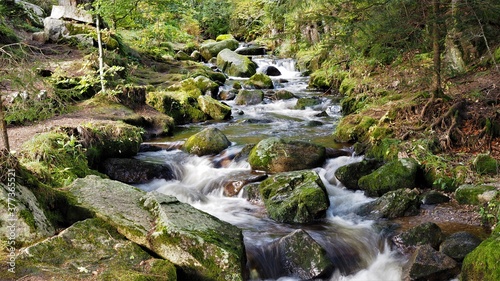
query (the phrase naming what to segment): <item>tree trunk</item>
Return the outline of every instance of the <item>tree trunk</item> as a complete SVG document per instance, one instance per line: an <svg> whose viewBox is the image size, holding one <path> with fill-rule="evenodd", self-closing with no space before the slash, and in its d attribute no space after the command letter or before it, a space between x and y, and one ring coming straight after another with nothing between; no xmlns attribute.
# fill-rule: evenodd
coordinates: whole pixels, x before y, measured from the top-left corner
<svg viewBox="0 0 500 281"><path fill-rule="evenodd" d="M106 92L105 86L104 73L103 54L102 40L101 36L100 23L100 16L98 13L96 16L96 28L98 43L99 59L98 57L99 65L99 72L101 84L101 90L102 92Z"/></svg>
<svg viewBox="0 0 500 281"><path fill-rule="evenodd" d="M442 93L441 82L441 63L440 30L440 4L439 0L432 0L432 9L433 13L432 28L433 63L434 73L433 77L432 96L433 99L440 97Z"/></svg>
<svg viewBox="0 0 500 281"><path fill-rule="evenodd" d="M449 74L454 75L464 73L466 70L465 62L464 62L462 53L458 47L456 43L460 37L458 30L457 17L457 10L458 0L451 0L451 16L447 22L447 31L445 43L445 60L446 70Z"/></svg>
<svg viewBox="0 0 500 281"><path fill-rule="evenodd" d="M0 98L0 126L2 138L4 145L8 152L10 152L10 147L7 130L7 125L5 119L4 109Z"/></svg>

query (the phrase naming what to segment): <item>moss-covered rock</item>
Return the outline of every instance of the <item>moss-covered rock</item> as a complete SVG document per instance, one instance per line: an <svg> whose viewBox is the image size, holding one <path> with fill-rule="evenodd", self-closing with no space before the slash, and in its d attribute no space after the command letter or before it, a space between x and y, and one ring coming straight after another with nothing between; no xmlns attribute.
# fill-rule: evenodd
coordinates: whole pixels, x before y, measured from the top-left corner
<svg viewBox="0 0 500 281"><path fill-rule="evenodd" d="M236 96L235 100L235 104L240 105L253 105L258 104L262 102L264 98L264 94L262 90L240 90Z"/></svg>
<svg viewBox="0 0 500 281"><path fill-rule="evenodd" d="M357 143L354 145L356 153L364 154L368 157L383 161L393 161L398 159L398 155L400 151L401 140L390 138L383 138L381 141L373 142L368 141L363 143Z"/></svg>
<svg viewBox="0 0 500 281"><path fill-rule="evenodd" d="M432 222L425 222L410 229L400 234L393 238L400 246L406 247L423 245L428 244L435 249L438 249L440 244L443 240L444 236L440 227L436 224Z"/></svg>
<svg viewBox="0 0 500 281"><path fill-rule="evenodd" d="M217 57L219 53L225 49L227 49L231 51L233 51L237 49L239 45L238 41L234 39L226 39L221 41L215 42L211 42L205 43L200 46L200 50L199 50L203 58L207 61L214 57Z"/></svg>
<svg viewBox="0 0 500 281"><path fill-rule="evenodd" d="M286 90L279 90L272 94L272 99L279 100L286 100L291 99L296 97L294 94Z"/></svg>
<svg viewBox="0 0 500 281"><path fill-rule="evenodd" d="M377 124L377 120L371 117L358 114L354 114L352 115L348 115L341 119L341 120L337 126L333 135L335 141L343 143L349 142L353 142L365 140L368 132L371 127Z"/></svg>
<svg viewBox="0 0 500 281"><path fill-rule="evenodd" d="M485 240L477 247L473 251L466 255L462 265L461 280L466 281L500 280L500 251L498 250L500 247L500 241L499 228L498 226L491 236L491 237Z"/></svg>
<svg viewBox="0 0 500 281"><path fill-rule="evenodd" d="M186 83L188 83L193 82L196 86L203 94L207 94L211 96L212 97L217 97L217 95L219 91L219 84L213 81L205 76L198 76L191 80L192 78L186 80L190 81Z"/></svg>
<svg viewBox="0 0 500 281"><path fill-rule="evenodd" d="M295 106L294 105L294 109L300 109L302 110L306 108L307 107L312 107L320 104L321 102L321 100L317 98L313 97L303 97L298 99Z"/></svg>
<svg viewBox="0 0 500 281"><path fill-rule="evenodd" d="M89 219L75 224L53 237L33 245L23 250L18 259L18 269L16 273L19 277L28 275L34 278L46 280L80 280L84 279L101 280L157 280L172 281L177 280L176 270L174 265L168 261L155 258L145 251L138 245L128 240L107 223L99 219Z"/></svg>
<svg viewBox="0 0 500 281"><path fill-rule="evenodd" d="M307 142L301 141L291 141L273 137L261 141L252 149L249 155L248 161L254 170L261 170L273 173L306 169L321 166L326 158L326 151L325 147Z"/></svg>
<svg viewBox="0 0 500 281"><path fill-rule="evenodd" d="M242 232L236 227L220 220L187 204L179 202L176 198L154 192L147 193L131 186L115 181L90 176L83 179L76 180L68 190L77 198L79 205L91 211L98 217L110 224L129 240L147 248L158 256L168 260L175 264L178 270L178 280L243 280L246 260Z"/></svg>
<svg viewBox="0 0 500 281"><path fill-rule="evenodd" d="M146 97L146 102L151 106L157 110L172 117L175 121L176 124L181 124L204 121L208 120L208 116L199 108L198 101L198 97L201 96L201 91L194 85L190 90L174 90L153 92L149 92Z"/></svg>
<svg viewBox="0 0 500 281"><path fill-rule="evenodd" d="M383 164L379 161L371 159L363 159L362 161L353 163L339 167L335 172L335 177L347 188L352 190L356 190L360 189L358 184L358 180L362 177L371 173Z"/></svg>
<svg viewBox="0 0 500 281"><path fill-rule="evenodd" d="M478 154L473 161L472 165L474 169L477 173L482 175L486 174L495 175L499 173L499 163L496 159L491 156L487 154Z"/></svg>
<svg viewBox="0 0 500 281"><path fill-rule="evenodd" d="M215 40L217 41L217 42L231 39L235 39L233 35L231 34L221 34L217 36Z"/></svg>
<svg viewBox="0 0 500 281"><path fill-rule="evenodd" d="M268 178L259 185L260 193L264 201L269 217L279 222L292 223L308 223L320 218L324 217L329 206L329 200L327 194L326 189L317 173L313 171L295 171L293 172L281 173Z"/></svg>
<svg viewBox="0 0 500 281"><path fill-rule="evenodd" d="M198 104L201 110L212 119L217 121L226 120L231 117L231 107L207 95L203 95L198 97Z"/></svg>
<svg viewBox="0 0 500 281"><path fill-rule="evenodd" d="M183 146L183 149L188 152L200 156L213 154L217 154L219 153L231 145L231 143L223 133L218 129L214 127L210 127L203 130L195 134L188 138Z"/></svg>
<svg viewBox="0 0 500 281"><path fill-rule="evenodd" d="M481 199L482 195L489 192L499 193L494 186L484 185L473 185L465 184L458 187L455 192L455 197L459 204L467 204L478 205L482 203L488 203L483 199Z"/></svg>
<svg viewBox="0 0 500 281"><path fill-rule="evenodd" d="M275 87L274 86L273 82L269 76L263 73L257 73L253 75L244 83L244 84L248 87L256 89L272 89Z"/></svg>
<svg viewBox="0 0 500 281"><path fill-rule="evenodd" d="M402 189L388 192L375 200L364 204L356 211L357 214L374 219L383 218L391 219L400 217L417 215L419 211L418 209L420 205L419 194L418 190Z"/></svg>
<svg viewBox="0 0 500 281"><path fill-rule="evenodd" d="M250 77L256 73L257 64L247 57L242 55L237 54L229 49L223 49L217 56L217 60L216 64L222 71L230 76L241 77Z"/></svg>
<svg viewBox="0 0 500 281"><path fill-rule="evenodd" d="M386 192L402 188L413 188L416 184L415 182L417 173L419 166L418 162L412 158L402 158L388 163L379 168L372 173L360 178L358 182L359 187L369 196L380 196L386 193Z"/></svg>

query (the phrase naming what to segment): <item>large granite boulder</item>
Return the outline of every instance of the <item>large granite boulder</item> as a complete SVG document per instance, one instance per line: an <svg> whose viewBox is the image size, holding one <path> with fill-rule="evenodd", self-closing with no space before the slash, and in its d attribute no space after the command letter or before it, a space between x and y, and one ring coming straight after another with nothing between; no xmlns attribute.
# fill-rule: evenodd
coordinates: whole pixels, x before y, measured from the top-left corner
<svg viewBox="0 0 500 281"><path fill-rule="evenodd" d="M231 145L231 143L223 133L218 129L214 127L209 127L195 134L188 138L182 148L189 153L195 154L199 156L217 154L221 152L225 149Z"/></svg>
<svg viewBox="0 0 500 281"><path fill-rule="evenodd" d="M403 188L414 188L417 173L419 166L418 162L412 158L403 158L389 162L368 175L361 177L358 182L359 187L369 196L380 196L390 191Z"/></svg>
<svg viewBox="0 0 500 281"><path fill-rule="evenodd" d="M100 219L89 219L75 223L55 236L32 245L22 250L16 262L18 263L16 276L31 280L152 280L173 281L177 280L176 268L171 262L153 257L138 245L128 240L107 223ZM0 274L0 280L10 280L5 278Z"/></svg>
<svg viewBox="0 0 500 281"><path fill-rule="evenodd" d="M80 206L87 209L114 227L122 235L159 256L174 263L178 269L178 280L243 280L246 260L243 239L241 230L187 204L179 202L176 198L154 192L147 193L131 186L116 181L100 178L96 176L91 176L74 181L68 190L76 199L76 203Z"/></svg>
<svg viewBox="0 0 500 281"><path fill-rule="evenodd" d="M327 276L333 272L334 266L325 249L320 245L305 231L301 229L298 229L274 242L278 255L276 258L280 263L281 267L285 272L283 273L287 276L299 277L302 280L313 280L313 279Z"/></svg>
<svg viewBox="0 0 500 281"><path fill-rule="evenodd" d="M207 95L203 95L198 97L197 101L200 109L207 115L212 119L217 121L226 120L231 117L231 107Z"/></svg>
<svg viewBox="0 0 500 281"><path fill-rule="evenodd" d="M398 189L400 190L391 191L373 201L364 204L357 210L357 214L374 219L383 218L393 218L417 215L420 202L419 197L419 193L417 190L403 189Z"/></svg>
<svg viewBox="0 0 500 281"><path fill-rule="evenodd" d="M229 49L224 49L218 53L217 58L217 66L225 73L230 76L239 77L250 77L256 73L257 64L247 57L238 54L234 52Z"/></svg>
<svg viewBox="0 0 500 281"><path fill-rule="evenodd" d="M268 213L269 217L279 222L292 223L307 223L324 217L329 206L329 200L326 189L319 176L316 172L308 170L276 174L272 176L260 183L259 189Z"/></svg>
<svg viewBox="0 0 500 281"><path fill-rule="evenodd" d="M147 162L131 158L109 158L104 161L102 165L101 171L112 179L129 184L139 184L146 183L154 179L164 179L169 180L175 178L172 169L169 165L165 164Z"/></svg>
<svg viewBox="0 0 500 281"><path fill-rule="evenodd" d="M383 164L379 161L371 159L363 159L362 161L349 164L339 167L335 172L335 176L347 189L356 190L360 189L358 182L360 178L371 173Z"/></svg>
<svg viewBox="0 0 500 281"><path fill-rule="evenodd" d="M440 252L441 252L454 259L458 262L460 262L464 259L467 254L471 252L481 243L481 239L474 235L470 233L464 231L460 231L452 234L445 239L441 244L439 248Z"/></svg>
<svg viewBox="0 0 500 281"><path fill-rule="evenodd" d="M254 105L259 104L263 101L264 97L264 92L261 90L240 90L237 94L235 98L235 104L238 105Z"/></svg>
<svg viewBox="0 0 500 281"><path fill-rule="evenodd" d="M239 44L238 40L232 39L227 39L222 41L214 42L208 42L201 45L199 50L203 58L207 61L214 57L217 57L220 52L226 49L232 51L236 50L238 48Z"/></svg>
<svg viewBox="0 0 500 281"><path fill-rule="evenodd" d="M460 270L460 269L456 261L442 253L437 251L429 245L422 245L417 248L410 258L410 259L405 267L402 280L413 280L417 281L424 280L449 280L457 276Z"/></svg>
<svg viewBox="0 0 500 281"><path fill-rule="evenodd" d="M260 170L273 173L306 169L318 167L322 165L326 158L326 151L325 147L307 142L303 141L293 141L274 137L273 137L260 141L251 151L248 158L249 163L254 170Z"/></svg>

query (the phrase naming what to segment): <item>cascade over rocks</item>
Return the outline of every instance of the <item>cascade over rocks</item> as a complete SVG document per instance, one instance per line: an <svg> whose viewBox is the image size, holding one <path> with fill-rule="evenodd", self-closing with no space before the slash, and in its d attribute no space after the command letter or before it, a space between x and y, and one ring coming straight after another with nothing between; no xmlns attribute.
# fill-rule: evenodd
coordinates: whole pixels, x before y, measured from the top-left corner
<svg viewBox="0 0 500 281"><path fill-rule="evenodd" d="M246 259L241 229L222 221L187 204L179 202L176 198L154 192L147 193L131 186L115 181L100 178L96 176L89 176L85 178L75 180L69 188L69 192L75 197L79 206L87 209L114 227L117 231L128 239L148 249L157 255L172 262L178 267L183 280L243 280Z"/></svg>
<svg viewBox="0 0 500 281"><path fill-rule="evenodd" d="M238 54L234 52L229 49L225 49L219 52L217 56L217 60L216 65L225 73L230 76L241 77L250 77L256 73L257 64L247 57Z"/></svg>
<svg viewBox="0 0 500 281"><path fill-rule="evenodd" d="M188 138L182 148L189 153L195 154L199 156L208 155L218 154L231 145L231 143L223 133L218 129L214 127L209 127L195 134Z"/></svg>
<svg viewBox="0 0 500 281"><path fill-rule="evenodd" d="M34 280L155 280L168 281L177 280L176 269L172 263L166 260L153 257L138 245L128 240L109 224L100 219L88 219L74 224L57 235L23 249L18 258L16 274L23 279L31 275L36 276ZM0 272L0 280L11 280L5 277Z"/></svg>
<svg viewBox="0 0 500 281"><path fill-rule="evenodd" d="M262 73L263 73L269 76L281 76L282 74L279 70L279 69L273 66L269 65L262 69Z"/></svg>
<svg viewBox="0 0 500 281"><path fill-rule="evenodd" d="M282 173L272 176L260 183L259 190L270 218L279 222L292 223L307 223L324 217L330 204L325 187L318 174L313 171L306 170L302 171L298 171Z"/></svg>
<svg viewBox="0 0 500 281"><path fill-rule="evenodd" d="M275 137L272 137L261 141L251 150L248 160L253 170L260 170L272 173L291 171L314 168L322 165L326 158L326 148L322 146L303 141L291 141Z"/></svg>

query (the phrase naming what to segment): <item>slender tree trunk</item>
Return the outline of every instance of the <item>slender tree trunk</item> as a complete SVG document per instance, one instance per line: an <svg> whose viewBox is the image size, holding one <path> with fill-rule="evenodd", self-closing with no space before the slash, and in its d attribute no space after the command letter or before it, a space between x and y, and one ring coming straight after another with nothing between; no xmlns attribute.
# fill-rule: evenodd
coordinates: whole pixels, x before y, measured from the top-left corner
<svg viewBox="0 0 500 281"><path fill-rule="evenodd" d="M2 140L7 151L10 152L10 146L8 137L7 126L5 119L4 109L0 98L0 125Z"/></svg>
<svg viewBox="0 0 500 281"><path fill-rule="evenodd" d="M441 62L440 25L440 0L432 0L432 8L433 14L432 29L433 63L434 72L433 79L433 85L432 92L433 98L437 98L437 97L441 96L442 92L441 83Z"/></svg>
<svg viewBox="0 0 500 281"><path fill-rule="evenodd" d="M99 72L101 84L102 89L101 90L102 92L106 92L104 76L103 54L102 40L101 36L100 23L100 14L96 15L96 28L98 43L99 59L98 57L99 65Z"/></svg>

